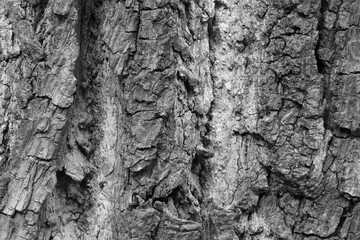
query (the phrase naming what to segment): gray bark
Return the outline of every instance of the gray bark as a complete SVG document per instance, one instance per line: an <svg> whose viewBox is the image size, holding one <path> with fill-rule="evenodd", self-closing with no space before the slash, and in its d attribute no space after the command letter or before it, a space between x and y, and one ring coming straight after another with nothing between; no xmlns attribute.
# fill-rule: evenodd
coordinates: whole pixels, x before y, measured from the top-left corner
<svg viewBox="0 0 360 240"><path fill-rule="evenodd" d="M125 0L1 0L0 8L0 239L70 240L74 239L125 240L170 239L189 240L272 239L315 240L320 239L353 240L360 239L360 90L360 0L352 0Z"/></svg>

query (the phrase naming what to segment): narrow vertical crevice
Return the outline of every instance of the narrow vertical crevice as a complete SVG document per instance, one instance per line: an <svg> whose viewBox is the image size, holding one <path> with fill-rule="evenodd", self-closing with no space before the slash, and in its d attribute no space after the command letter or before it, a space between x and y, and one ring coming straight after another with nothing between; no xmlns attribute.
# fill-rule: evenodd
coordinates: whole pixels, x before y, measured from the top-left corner
<svg viewBox="0 0 360 240"><path fill-rule="evenodd" d="M323 59L321 54L326 47L332 43L327 42L331 39L332 41L331 31L325 28L325 16L327 9L328 11L329 5L328 0L321 0L321 5L318 16L318 21L317 30L319 35L315 49L315 54L316 62L319 74L322 79L323 95L323 103L325 104L323 114L324 128L327 129L333 130L334 128L331 118L332 98L330 87L330 83L331 67L332 63L327 60Z"/></svg>
<svg viewBox="0 0 360 240"><path fill-rule="evenodd" d="M346 220L352 217L353 217L354 210L357 205L358 205L359 201L351 200L348 206L344 208L338 224L336 228L334 233L330 236L328 237L332 237L332 236L336 237L341 236L341 231L345 224Z"/></svg>
<svg viewBox="0 0 360 240"><path fill-rule="evenodd" d="M316 47L315 48L315 55L318 71L320 74L324 74L327 72L328 68L327 64L326 63L321 57L319 51L321 47L323 40L324 42L325 28L324 30L325 20L324 15L327 10L328 6L328 4L327 0L321 0L321 7L318 16L318 21L317 30L319 35Z"/></svg>
<svg viewBox="0 0 360 240"><path fill-rule="evenodd" d="M71 220L75 222L70 228L76 230L83 236L87 236L91 234L89 230L93 223L88 223L89 215L93 210L95 199L93 195L97 172L92 161L97 138L94 133L97 123L95 115L97 89L95 81L98 71L98 67L96 63L100 62L101 54L98 54L98 41L97 36L91 36L93 31L99 32L99 24L97 19L91 19L95 14L95 1L80 0L74 1L77 12L76 35L76 39L78 47L78 55L74 65L72 74L76 79L76 90L73 96L74 100L68 111L68 121L64 131L64 140L61 145L62 147L59 164L59 169L56 173L56 184L55 188L45 204L45 208L41 214L44 218L43 225L52 220L53 216L48 216L49 212L55 216L59 213L51 212L61 210L61 214L69 216L72 219L62 222L51 222L51 231L60 232L60 229L68 227ZM69 164L78 164L77 168L79 172L69 170ZM75 174L80 174L81 179L73 178ZM78 156L82 155L79 159L72 154ZM76 158L71 160L68 158Z"/></svg>
<svg viewBox="0 0 360 240"><path fill-rule="evenodd" d="M43 19L49 0L37 0L39 1L35 1L34 5L31 7L34 9L35 15L34 19L32 23L32 25L34 32L36 32L39 22Z"/></svg>
<svg viewBox="0 0 360 240"><path fill-rule="evenodd" d="M10 152L9 143L10 139L9 130L9 124L7 121L6 126L5 128L4 128L2 133L3 137L1 145L0 154L0 156L4 159L1 159L0 164L0 168L3 170L0 170L0 173L6 169L7 167L7 163L9 158Z"/></svg>
<svg viewBox="0 0 360 240"><path fill-rule="evenodd" d="M211 171L211 167L207 159L213 157L213 154L209 152L204 152L198 151L195 155L195 157L192 162L191 169L191 170L199 179L200 186L206 187L207 185L208 180L209 182Z"/></svg>
<svg viewBox="0 0 360 240"><path fill-rule="evenodd" d="M210 56L212 55L211 52L213 50L214 46L220 42L220 35L219 30L217 26L216 15L216 7L214 10L215 12L212 17L209 18L208 23L208 31L209 49L210 53L209 51Z"/></svg>
<svg viewBox="0 0 360 240"><path fill-rule="evenodd" d="M72 122L79 131L87 132L86 136L90 136L91 149L86 148L77 142L79 148L84 154L89 159L94 151L94 147L98 144L99 140L98 135L93 133L99 131L97 125L100 120L101 116L100 104L98 100L99 92L99 87L96 79L100 70L99 66L104 60L100 48L99 37L100 29L98 15L97 11L101 11L101 1L95 0L88 1L84 0L78 0L78 7L79 11L78 20L77 32L79 48L79 53L75 64L74 75L77 80L77 89L72 109Z"/></svg>
<svg viewBox="0 0 360 240"><path fill-rule="evenodd" d="M78 57L75 62L74 75L76 77L78 84L77 90L78 88L79 90L79 85L81 84L82 68L82 61L81 57L83 49L83 44L82 29L84 18L84 13L86 5L86 1L84 0L79 0L77 1L78 7L78 14L77 33L77 40L79 48Z"/></svg>

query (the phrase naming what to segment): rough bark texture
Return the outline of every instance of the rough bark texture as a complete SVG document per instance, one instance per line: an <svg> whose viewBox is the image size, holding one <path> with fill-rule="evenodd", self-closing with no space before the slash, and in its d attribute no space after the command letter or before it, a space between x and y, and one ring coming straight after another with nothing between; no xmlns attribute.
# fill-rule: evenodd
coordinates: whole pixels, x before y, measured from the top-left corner
<svg viewBox="0 0 360 240"><path fill-rule="evenodd" d="M305 239L360 240L360 102L360 0L75 0L0 0L0 239L74 240L78 239L101 240L162 240Z"/></svg>

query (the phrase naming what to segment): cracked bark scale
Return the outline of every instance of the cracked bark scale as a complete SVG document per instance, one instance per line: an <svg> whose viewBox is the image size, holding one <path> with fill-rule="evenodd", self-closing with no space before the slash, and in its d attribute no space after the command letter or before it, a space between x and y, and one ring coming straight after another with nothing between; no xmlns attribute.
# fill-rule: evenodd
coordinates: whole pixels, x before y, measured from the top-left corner
<svg viewBox="0 0 360 240"><path fill-rule="evenodd" d="M360 164L358 159L360 150L359 85L360 63L360 0L243 0L88 0L1 0L0 8L0 239L13 240L131 239L228 240L232 239L355 240L360 238Z"/></svg>

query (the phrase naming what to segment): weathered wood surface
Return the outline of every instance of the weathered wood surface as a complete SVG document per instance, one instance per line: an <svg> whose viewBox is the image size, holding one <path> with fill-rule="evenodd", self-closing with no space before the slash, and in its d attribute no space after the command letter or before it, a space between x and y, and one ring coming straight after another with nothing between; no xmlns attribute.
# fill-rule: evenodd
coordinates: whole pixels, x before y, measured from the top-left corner
<svg viewBox="0 0 360 240"><path fill-rule="evenodd" d="M233 239L360 240L360 84L360 0L354 0L122 0L0 0L0 239L74 240L79 239L99 240L204 239L229 240Z"/></svg>

